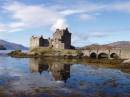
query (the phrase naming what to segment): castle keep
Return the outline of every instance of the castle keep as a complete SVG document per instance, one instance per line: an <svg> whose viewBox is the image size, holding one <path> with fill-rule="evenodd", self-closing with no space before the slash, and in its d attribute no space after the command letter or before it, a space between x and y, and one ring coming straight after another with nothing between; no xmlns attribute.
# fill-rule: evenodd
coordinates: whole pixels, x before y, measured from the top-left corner
<svg viewBox="0 0 130 97"><path fill-rule="evenodd" d="M30 47L31 49L39 47L51 47L57 49L71 49L71 34L68 29L68 28L64 29L56 29L55 33L53 33L53 35L52 39L48 38L50 39L44 39L41 35L41 37L32 36L30 40Z"/></svg>

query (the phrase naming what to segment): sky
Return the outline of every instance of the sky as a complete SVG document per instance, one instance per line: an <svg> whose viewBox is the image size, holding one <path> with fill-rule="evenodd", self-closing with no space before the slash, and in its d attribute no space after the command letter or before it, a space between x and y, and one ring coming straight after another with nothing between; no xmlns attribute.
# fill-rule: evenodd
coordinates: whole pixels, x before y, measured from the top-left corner
<svg viewBox="0 0 130 97"><path fill-rule="evenodd" d="M114 42L119 41L130 41L130 0L0 0L0 39L4 39L4 40L12 42L21 44L29 47L29 40L32 35L36 35L38 36L42 35L46 38L51 37L57 28L63 29L67 27L69 28L69 30L72 34L72 45L79 47L92 44L95 43L101 44L105 44Z"/></svg>

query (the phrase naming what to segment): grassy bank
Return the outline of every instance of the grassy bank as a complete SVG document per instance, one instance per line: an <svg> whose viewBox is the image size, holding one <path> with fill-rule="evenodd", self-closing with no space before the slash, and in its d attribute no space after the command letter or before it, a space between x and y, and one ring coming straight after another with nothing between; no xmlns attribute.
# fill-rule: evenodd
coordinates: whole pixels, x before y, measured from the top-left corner
<svg viewBox="0 0 130 97"><path fill-rule="evenodd" d="M65 50L57 49L45 48L39 47L41 48L36 48L31 50L27 53L21 52L21 50L19 50L13 51L8 54L9 56L14 57L24 58L25 56L25 58L28 57L57 57L72 58L81 58L83 55L81 51L79 50Z"/></svg>
<svg viewBox="0 0 130 97"><path fill-rule="evenodd" d="M45 48L39 47L41 48L37 48L30 50L30 54L31 53L43 56L66 56L64 55L69 56L71 56L69 55L74 56L81 55L83 53L79 50L75 50L67 49L68 50L59 49Z"/></svg>
<svg viewBox="0 0 130 97"><path fill-rule="evenodd" d="M14 57L17 58L24 58L35 57L33 55L26 53L25 53L20 50L16 50L14 51L13 51L9 53L8 52L8 56Z"/></svg>

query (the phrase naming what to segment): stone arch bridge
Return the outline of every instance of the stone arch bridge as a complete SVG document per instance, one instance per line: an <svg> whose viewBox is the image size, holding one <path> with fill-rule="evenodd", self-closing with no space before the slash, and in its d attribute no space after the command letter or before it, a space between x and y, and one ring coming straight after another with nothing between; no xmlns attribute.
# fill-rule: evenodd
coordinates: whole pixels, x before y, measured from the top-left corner
<svg viewBox="0 0 130 97"><path fill-rule="evenodd" d="M123 50L119 49L112 49L110 50L106 49L108 50L103 49L105 50L99 49L97 50L82 50L82 51L84 55L89 57L92 58L96 59L107 58L109 59L114 58L128 59L130 59L130 51Z"/></svg>

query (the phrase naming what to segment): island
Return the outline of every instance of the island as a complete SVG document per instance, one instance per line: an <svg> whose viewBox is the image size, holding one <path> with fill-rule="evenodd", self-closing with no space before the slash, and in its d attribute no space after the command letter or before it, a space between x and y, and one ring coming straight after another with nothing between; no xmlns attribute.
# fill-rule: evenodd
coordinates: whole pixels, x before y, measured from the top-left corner
<svg viewBox="0 0 130 97"><path fill-rule="evenodd" d="M78 58L83 57L83 54L81 50L79 50L75 49L75 47L71 45L71 34L73 34L69 32L68 28L64 29L56 29L55 33L53 33L53 35L52 39L50 38L46 39L42 36L38 37L39 36L32 36L30 40L30 47L29 52L25 53L21 52L21 50L17 50L12 52L7 55L9 55L13 57L59 57L72 58L70 57Z"/></svg>

